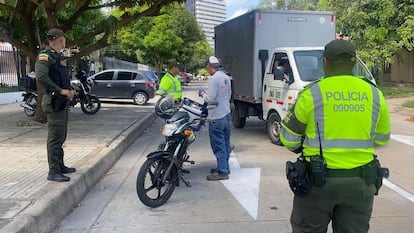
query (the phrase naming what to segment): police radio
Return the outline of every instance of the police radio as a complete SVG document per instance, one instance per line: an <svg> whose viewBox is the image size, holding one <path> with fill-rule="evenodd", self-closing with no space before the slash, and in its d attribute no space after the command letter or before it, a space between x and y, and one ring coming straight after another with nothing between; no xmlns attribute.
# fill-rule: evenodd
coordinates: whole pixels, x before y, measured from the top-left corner
<svg viewBox="0 0 414 233"><path fill-rule="evenodd" d="M319 143L320 154L318 155L310 156L311 177L312 177L313 184L318 187L323 187L326 182L327 168L325 159L323 158L323 154L321 140L318 122L316 122L317 131L318 135Z"/></svg>

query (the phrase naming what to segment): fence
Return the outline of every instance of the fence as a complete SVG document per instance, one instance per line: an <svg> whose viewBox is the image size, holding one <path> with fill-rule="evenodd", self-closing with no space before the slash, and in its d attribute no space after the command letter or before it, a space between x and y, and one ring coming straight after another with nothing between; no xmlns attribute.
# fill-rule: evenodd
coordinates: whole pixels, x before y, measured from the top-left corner
<svg viewBox="0 0 414 233"><path fill-rule="evenodd" d="M17 52L15 48L3 46L4 47L0 47L0 93L12 92L19 91L20 70L20 57Z"/></svg>
<svg viewBox="0 0 414 233"><path fill-rule="evenodd" d="M155 70L154 68L147 65L139 64L121 60L116 59L108 57L103 57L102 60L103 69L105 70L108 69L118 69L137 70L148 71Z"/></svg>

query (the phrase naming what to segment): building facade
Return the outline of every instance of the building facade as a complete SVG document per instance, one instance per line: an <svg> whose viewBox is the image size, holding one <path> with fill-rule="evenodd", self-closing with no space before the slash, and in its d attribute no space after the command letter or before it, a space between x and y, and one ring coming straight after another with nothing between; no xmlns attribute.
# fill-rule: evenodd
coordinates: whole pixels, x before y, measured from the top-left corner
<svg viewBox="0 0 414 233"><path fill-rule="evenodd" d="M214 27L226 21L226 5L224 0L187 0L186 5L192 15L194 16L200 27L205 34L208 42L210 46L214 48Z"/></svg>

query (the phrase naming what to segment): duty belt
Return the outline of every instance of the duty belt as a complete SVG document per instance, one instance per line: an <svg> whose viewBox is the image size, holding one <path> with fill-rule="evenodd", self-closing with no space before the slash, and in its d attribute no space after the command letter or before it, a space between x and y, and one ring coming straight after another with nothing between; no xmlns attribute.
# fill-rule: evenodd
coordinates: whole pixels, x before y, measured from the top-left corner
<svg viewBox="0 0 414 233"><path fill-rule="evenodd" d="M364 171L364 167L360 166L362 167L359 167L351 169L327 169L327 173L326 176L329 177L363 177Z"/></svg>
<svg viewBox="0 0 414 233"><path fill-rule="evenodd" d="M373 162L370 162L370 163L351 169L327 169L327 173L326 176L329 177L360 177L364 178L364 177L369 169L370 169L370 167L374 165Z"/></svg>

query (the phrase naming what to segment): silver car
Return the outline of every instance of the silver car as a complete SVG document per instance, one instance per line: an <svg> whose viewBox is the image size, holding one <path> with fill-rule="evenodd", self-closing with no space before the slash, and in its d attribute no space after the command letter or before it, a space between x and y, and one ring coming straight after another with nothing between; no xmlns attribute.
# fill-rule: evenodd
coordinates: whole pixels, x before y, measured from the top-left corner
<svg viewBox="0 0 414 233"><path fill-rule="evenodd" d="M126 99L133 99L134 103L138 105L143 105L147 103L149 99L155 97L155 91L156 85L151 78L146 75L144 71L131 70L113 69L109 69L97 73L87 78L93 80L94 84L92 91L92 93L96 95L101 98Z"/></svg>

